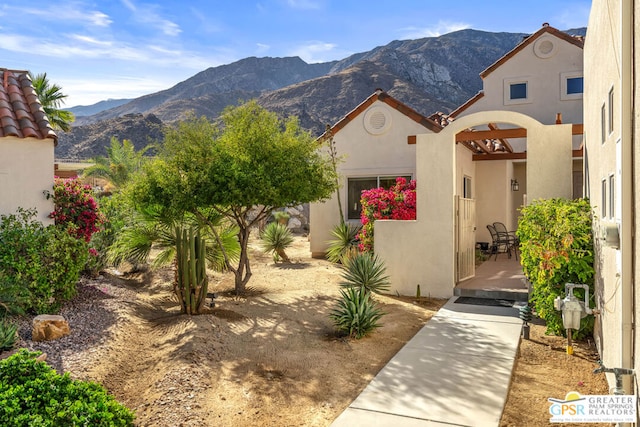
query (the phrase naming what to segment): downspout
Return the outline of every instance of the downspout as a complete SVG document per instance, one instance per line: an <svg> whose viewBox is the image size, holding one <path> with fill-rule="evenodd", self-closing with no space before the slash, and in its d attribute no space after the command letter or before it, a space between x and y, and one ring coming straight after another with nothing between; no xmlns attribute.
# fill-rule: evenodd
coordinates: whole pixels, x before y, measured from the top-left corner
<svg viewBox="0 0 640 427"><path fill-rule="evenodd" d="M622 152L620 166L622 183L621 242L622 270L622 302L621 309L622 320L621 367L632 369L634 363L633 350L633 325L634 299L633 282L634 238L633 153L633 81L632 77L633 67L633 0L622 0L620 9L621 13L621 88L620 92L621 102L621 148ZM629 394L633 394L633 390L630 377L626 377L624 385L625 391Z"/></svg>

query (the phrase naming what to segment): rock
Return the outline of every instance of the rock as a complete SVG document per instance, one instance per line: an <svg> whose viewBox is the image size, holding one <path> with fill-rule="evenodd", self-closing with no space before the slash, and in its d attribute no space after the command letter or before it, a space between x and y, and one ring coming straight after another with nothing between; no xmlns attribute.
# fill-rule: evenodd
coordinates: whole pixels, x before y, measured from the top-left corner
<svg viewBox="0 0 640 427"><path fill-rule="evenodd" d="M68 323L61 315L38 315L33 320L32 341L45 341L58 339L69 334L70 332L70 328Z"/></svg>

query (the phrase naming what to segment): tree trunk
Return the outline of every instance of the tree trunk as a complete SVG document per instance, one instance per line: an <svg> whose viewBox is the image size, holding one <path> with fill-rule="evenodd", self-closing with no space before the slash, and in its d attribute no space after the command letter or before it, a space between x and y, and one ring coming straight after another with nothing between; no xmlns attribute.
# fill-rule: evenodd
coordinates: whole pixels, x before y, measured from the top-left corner
<svg viewBox="0 0 640 427"><path fill-rule="evenodd" d="M250 232L249 227L241 227L238 235L241 251L238 266L234 271L235 279L235 291L237 295L241 295L245 293L246 284L252 275L250 267L250 263L248 255L248 243Z"/></svg>

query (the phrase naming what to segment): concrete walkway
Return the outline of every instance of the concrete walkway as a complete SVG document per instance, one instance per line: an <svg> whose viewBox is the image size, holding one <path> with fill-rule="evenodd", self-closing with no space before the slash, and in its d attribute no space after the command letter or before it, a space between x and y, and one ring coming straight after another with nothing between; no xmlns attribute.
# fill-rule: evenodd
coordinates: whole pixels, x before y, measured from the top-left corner
<svg viewBox="0 0 640 427"><path fill-rule="evenodd" d="M395 427L476 426L489 427L498 426L506 399L518 346L522 323L515 308L463 304L454 302L459 297L452 297L438 312L386 365L347 409L333 422L332 427L355 427L390 426Z"/></svg>

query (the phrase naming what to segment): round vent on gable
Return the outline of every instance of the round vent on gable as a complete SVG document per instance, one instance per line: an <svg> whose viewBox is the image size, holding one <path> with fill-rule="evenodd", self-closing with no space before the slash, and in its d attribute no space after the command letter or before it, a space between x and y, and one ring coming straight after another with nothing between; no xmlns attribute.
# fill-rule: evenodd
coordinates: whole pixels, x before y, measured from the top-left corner
<svg viewBox="0 0 640 427"><path fill-rule="evenodd" d="M390 128L391 124L391 115L389 111L385 108L380 106L376 106L369 109L365 114L363 119L365 128L367 132L374 135L378 135L384 133Z"/></svg>
<svg viewBox="0 0 640 427"><path fill-rule="evenodd" d="M554 41L551 37L542 37L534 43L534 52L539 58L544 59L552 57L556 53L557 49L556 43Z"/></svg>

